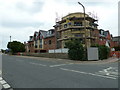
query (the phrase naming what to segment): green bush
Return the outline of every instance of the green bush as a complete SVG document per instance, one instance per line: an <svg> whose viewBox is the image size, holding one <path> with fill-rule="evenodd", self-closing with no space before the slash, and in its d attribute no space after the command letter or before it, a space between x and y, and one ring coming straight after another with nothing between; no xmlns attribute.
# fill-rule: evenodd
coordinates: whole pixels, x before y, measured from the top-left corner
<svg viewBox="0 0 120 90"><path fill-rule="evenodd" d="M82 45L79 40L71 40L73 41L69 41L65 43L66 47L69 49L68 52L68 57L73 60L83 60L84 54L84 49Z"/></svg>
<svg viewBox="0 0 120 90"><path fill-rule="evenodd" d="M120 46L116 46L115 48L114 46L115 51L120 51Z"/></svg>

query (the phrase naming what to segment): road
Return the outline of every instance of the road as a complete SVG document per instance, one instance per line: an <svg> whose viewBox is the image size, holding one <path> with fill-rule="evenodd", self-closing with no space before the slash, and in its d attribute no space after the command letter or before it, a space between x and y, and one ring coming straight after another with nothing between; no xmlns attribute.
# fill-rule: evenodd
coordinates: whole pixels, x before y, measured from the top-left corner
<svg viewBox="0 0 120 90"><path fill-rule="evenodd" d="M5 80L14 88L118 88L118 64L117 62L107 63L80 63L76 61L66 60L59 59L55 59L36 57L21 57L15 56L3 55L2 60L3 65L2 70L2 75Z"/></svg>

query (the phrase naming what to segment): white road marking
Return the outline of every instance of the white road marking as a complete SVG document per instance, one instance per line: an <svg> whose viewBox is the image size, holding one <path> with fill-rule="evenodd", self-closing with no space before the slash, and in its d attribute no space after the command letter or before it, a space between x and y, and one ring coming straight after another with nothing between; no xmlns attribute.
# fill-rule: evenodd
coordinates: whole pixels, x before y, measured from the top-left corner
<svg viewBox="0 0 120 90"><path fill-rule="evenodd" d="M0 84L4 84L8 83L4 80L2 80L1 82L0 80Z"/></svg>
<svg viewBox="0 0 120 90"><path fill-rule="evenodd" d="M118 77L118 74L114 75L111 75L111 73L107 72L108 73L101 71L97 72L96 73L96 74L107 75L113 77Z"/></svg>
<svg viewBox="0 0 120 90"><path fill-rule="evenodd" d="M108 71L108 73L116 75L118 75L118 72L116 72Z"/></svg>
<svg viewBox="0 0 120 90"><path fill-rule="evenodd" d="M10 85L9 84L5 84L4 83L3 88L8 89L6 88L10 88Z"/></svg>
<svg viewBox="0 0 120 90"><path fill-rule="evenodd" d="M2 76L1 78L0 76L0 81L3 80Z"/></svg>
<svg viewBox="0 0 120 90"><path fill-rule="evenodd" d="M41 64L30 62L30 64L42 66L46 66L48 65Z"/></svg>
<svg viewBox="0 0 120 90"><path fill-rule="evenodd" d="M21 62L25 61L23 60L17 60L15 61Z"/></svg>
<svg viewBox="0 0 120 90"><path fill-rule="evenodd" d="M103 70L109 70L113 68L114 67L110 67L106 69Z"/></svg>
<svg viewBox="0 0 120 90"><path fill-rule="evenodd" d="M74 63L69 63L67 64L63 64L53 65L48 66L50 67L57 67L67 65L72 65Z"/></svg>
<svg viewBox="0 0 120 90"><path fill-rule="evenodd" d="M62 70L74 72L83 74L96 76L107 78L112 79L118 79L114 77L105 76L97 74L84 72L74 70L63 68L59 68Z"/></svg>
<svg viewBox="0 0 120 90"><path fill-rule="evenodd" d="M106 75L111 77L115 77L118 78L118 73L117 69L116 71L117 67L110 67L106 69L101 70L103 71L96 72L96 74Z"/></svg>
<svg viewBox="0 0 120 90"><path fill-rule="evenodd" d="M0 83L4 89L8 89L13 90L9 84L4 80L2 79L4 78L0 77Z"/></svg>
<svg viewBox="0 0 120 90"><path fill-rule="evenodd" d="M113 68L111 67L110 67L106 69L103 69L104 72L109 72L107 71Z"/></svg>
<svg viewBox="0 0 120 90"><path fill-rule="evenodd" d="M56 67L65 65L67 64L60 64L56 65L52 65L49 67Z"/></svg>
<svg viewBox="0 0 120 90"><path fill-rule="evenodd" d="M38 65L43 66L48 66L43 64L38 64Z"/></svg>

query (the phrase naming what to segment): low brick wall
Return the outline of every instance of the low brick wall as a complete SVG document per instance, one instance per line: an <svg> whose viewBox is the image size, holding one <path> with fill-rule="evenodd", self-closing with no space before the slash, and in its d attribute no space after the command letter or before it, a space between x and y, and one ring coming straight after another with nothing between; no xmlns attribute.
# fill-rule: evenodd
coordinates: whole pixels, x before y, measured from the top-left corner
<svg viewBox="0 0 120 90"><path fill-rule="evenodd" d="M120 58L120 51L112 51L110 54L111 57L115 57Z"/></svg>
<svg viewBox="0 0 120 90"><path fill-rule="evenodd" d="M23 56L30 56L41 57L54 58L67 59L68 59L68 54L64 53L22 53Z"/></svg>

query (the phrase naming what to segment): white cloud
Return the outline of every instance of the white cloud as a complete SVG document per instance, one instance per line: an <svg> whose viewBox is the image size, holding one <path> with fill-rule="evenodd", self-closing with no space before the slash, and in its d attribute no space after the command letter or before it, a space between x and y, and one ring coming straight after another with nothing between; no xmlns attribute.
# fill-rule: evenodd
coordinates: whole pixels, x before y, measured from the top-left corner
<svg viewBox="0 0 120 90"><path fill-rule="evenodd" d="M7 48L6 47L6 45L9 40L9 36L12 36L12 40L18 40L23 42L28 40L29 36L33 34L35 32L33 31L38 31L39 29L43 29L47 30L53 28L52 26L55 24L56 14L57 12L58 14L58 16L61 17L73 12L83 12L82 8L77 2L80 0L28 0L0 0L0 39L2 35L2 39L3 37L2 47L0 44L0 48ZM81 2L86 8L86 12L93 12L93 11L98 14L99 20L98 24L101 25L98 27L106 30L110 30L111 33L116 36L118 32L118 12L117 10L118 0L99 0L101 1L93 0L81 0Z"/></svg>

